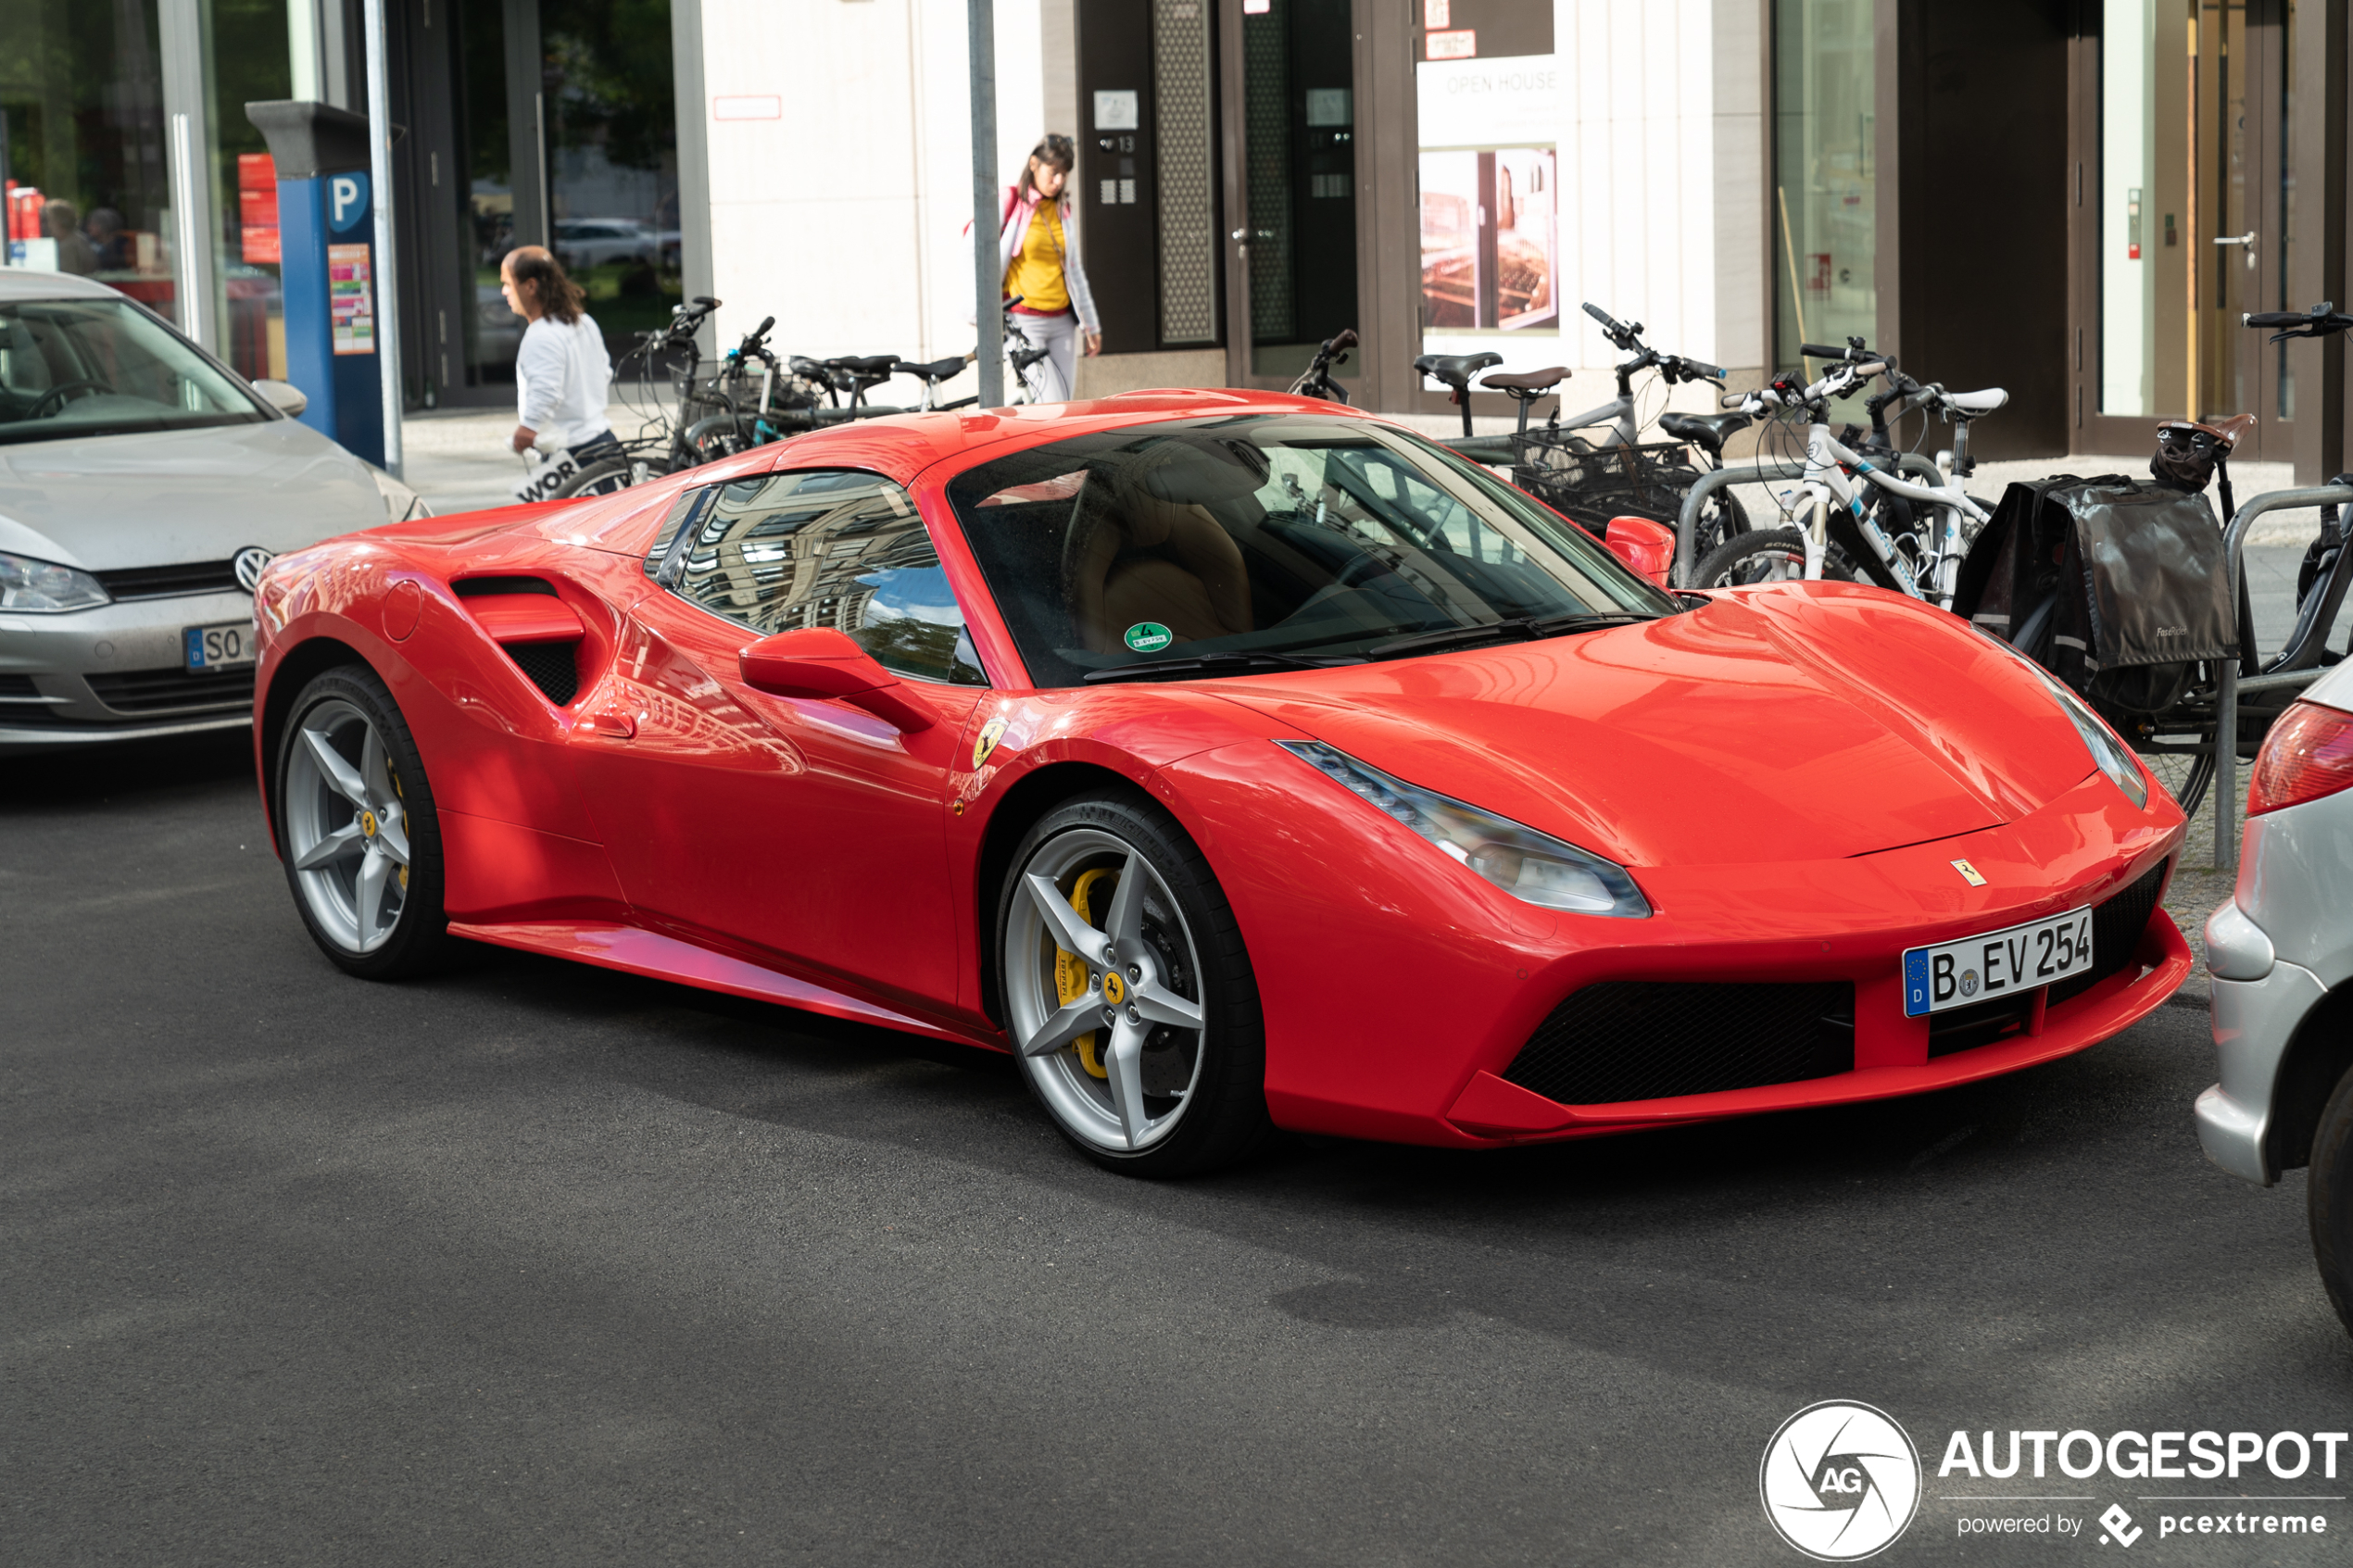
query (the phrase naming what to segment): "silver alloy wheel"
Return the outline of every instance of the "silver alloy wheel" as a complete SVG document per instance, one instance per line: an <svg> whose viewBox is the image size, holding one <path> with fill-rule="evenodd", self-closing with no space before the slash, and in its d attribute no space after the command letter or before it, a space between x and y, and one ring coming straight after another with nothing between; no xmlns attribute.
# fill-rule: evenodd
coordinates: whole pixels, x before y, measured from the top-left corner
<svg viewBox="0 0 2353 1568"><path fill-rule="evenodd" d="M372 722L358 707L341 698L329 698L304 715L288 761L283 801L290 859L304 900L319 929L353 955L373 952L392 936L405 903L410 854L406 812L386 749Z"/></svg>
<svg viewBox="0 0 2353 1568"><path fill-rule="evenodd" d="M1048 839L1020 870L1006 932L1003 969L1009 1027L1024 1069L1063 1126L1089 1144L1113 1151L1138 1151L1164 1139L1180 1121L1201 1079L1204 1024L1199 959L1189 925L1169 886L1133 847L1109 832L1079 827ZM1116 876L1100 927L1082 917L1071 899L1081 875L1098 868ZM1064 952L1082 965L1086 990L1066 1003L1057 981L1057 958ZM1081 1042L1108 1031L1110 1046L1100 1053L1102 1079L1088 1071Z"/></svg>

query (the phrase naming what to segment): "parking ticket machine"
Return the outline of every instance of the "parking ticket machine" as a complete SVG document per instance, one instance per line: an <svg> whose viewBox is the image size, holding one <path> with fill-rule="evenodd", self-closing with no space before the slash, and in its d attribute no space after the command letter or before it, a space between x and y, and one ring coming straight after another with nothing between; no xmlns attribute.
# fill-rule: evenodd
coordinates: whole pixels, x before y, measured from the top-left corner
<svg viewBox="0 0 2353 1568"><path fill-rule="evenodd" d="M276 177L287 377L309 400L301 419L371 463L384 463L383 408L377 356L377 290L368 121L365 117L321 103L291 100L247 103L246 115L266 138Z"/></svg>

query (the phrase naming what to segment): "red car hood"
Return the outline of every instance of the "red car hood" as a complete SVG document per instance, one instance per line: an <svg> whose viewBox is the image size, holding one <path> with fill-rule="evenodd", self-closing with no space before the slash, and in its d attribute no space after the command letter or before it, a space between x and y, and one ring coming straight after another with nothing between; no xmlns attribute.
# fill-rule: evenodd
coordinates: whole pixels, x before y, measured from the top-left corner
<svg viewBox="0 0 2353 1568"><path fill-rule="evenodd" d="M1635 865L1791 861L1848 857L1980 831L2027 815L2094 771L2083 744L2036 677L1950 614L1873 590L1808 584L1724 596L1705 608L1642 624L1496 648L1343 668L1324 673L1219 682L1219 695L1290 724L1375 767Z"/></svg>

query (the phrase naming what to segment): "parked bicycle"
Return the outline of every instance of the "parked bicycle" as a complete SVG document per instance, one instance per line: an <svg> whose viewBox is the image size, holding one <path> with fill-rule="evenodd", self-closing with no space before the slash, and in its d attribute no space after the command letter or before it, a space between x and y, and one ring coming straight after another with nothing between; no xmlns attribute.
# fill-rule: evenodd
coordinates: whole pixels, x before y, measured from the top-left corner
<svg viewBox="0 0 2353 1568"><path fill-rule="evenodd" d="M2186 813L2198 810L2231 757L2232 789L2216 792L2218 864L2231 863L2235 759L2253 756L2271 726L2319 672L2345 657L2327 646L2353 580L2343 504L2353 495L2353 474L2340 474L2322 487L2265 493L2238 507L2231 489L2228 459L2255 426L2251 414L2161 423L2148 477L2061 475L2014 484L1968 565L1957 608L2070 688L2138 752L2191 759L2175 796ZM2263 659L2256 634L2241 556L2251 523L2273 508L2317 506L2320 528L2298 570L2296 618L2278 654ZM2271 341L2338 335L2353 329L2353 319L2325 303L2306 312L2247 313L2244 325L2273 333ZM2220 521L2204 498L2209 483L2221 501Z"/></svg>
<svg viewBox="0 0 2353 1568"><path fill-rule="evenodd" d="M1517 405L1516 429L1510 435L1478 437L1471 431L1468 399L1471 377L1502 362L1501 355L1423 356L1415 365L1425 376L1449 387L1463 415L1464 435L1441 443L1469 458L1509 469L1514 483L1598 535L1618 516L1635 516L1674 526L1684 497L1704 474L1721 467L1724 443L1751 421L1744 414L1663 412L1655 422L1668 440L1644 443L1635 377L1651 371L1667 388L1691 383L1724 384L1724 369L1692 358L1662 353L1642 342L1642 323L1622 323L1589 301L1582 307L1613 345L1630 356L1614 368L1616 396L1572 417L1564 417L1556 388L1571 375L1565 367L1483 375L1478 385L1510 395ZM1699 550L1703 553L1752 527L1744 507L1728 488L1710 495L1699 518ZM1541 426L1530 425L1534 406L1548 395L1556 396L1550 419Z"/></svg>
<svg viewBox="0 0 2353 1568"><path fill-rule="evenodd" d="M1729 395L1723 401L1752 420L1782 413L1806 417L1805 467L1800 483L1784 496L1795 526L1753 532L1727 541L1700 560L1690 587L1709 588L1826 576L1870 582L1951 609L1962 559L1976 531L1991 518L1991 509L1962 488L1964 473L1974 467L1968 456L1969 423L2007 401L2001 388L1958 395L1911 381L1854 338L1844 349L1803 345L1803 355L1832 361L1823 378L1808 385L1793 372L1755 392ZM1943 470L1943 485L1919 484L1897 477L1883 453L1878 460L1842 443L1831 432L1829 405L1884 375L1891 383L1870 408L1874 429L1882 429L1886 408L1900 402L1941 416L1957 426L1955 470ZM1888 497L1912 504L1899 508Z"/></svg>
<svg viewBox="0 0 2353 1568"><path fill-rule="evenodd" d="M1358 334L1352 329L1344 329L1321 344L1310 364L1288 389L1290 395L1346 405L1351 401L1348 392L1332 375L1332 371L1348 361L1347 350L1358 346Z"/></svg>

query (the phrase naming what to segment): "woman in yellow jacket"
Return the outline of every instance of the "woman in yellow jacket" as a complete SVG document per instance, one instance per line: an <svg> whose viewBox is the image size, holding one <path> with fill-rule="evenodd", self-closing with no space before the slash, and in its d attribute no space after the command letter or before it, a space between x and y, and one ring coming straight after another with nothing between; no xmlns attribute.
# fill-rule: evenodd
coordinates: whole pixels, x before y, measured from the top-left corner
<svg viewBox="0 0 2353 1568"><path fill-rule="evenodd" d="M1032 151L1019 184L1009 192L999 243L1004 297L1022 299L1013 309L1032 345L1047 349L1045 401L1064 401L1075 395L1076 354L1081 345L1088 357L1101 353L1100 322L1074 239L1068 182L1076 153L1070 137L1051 133Z"/></svg>

